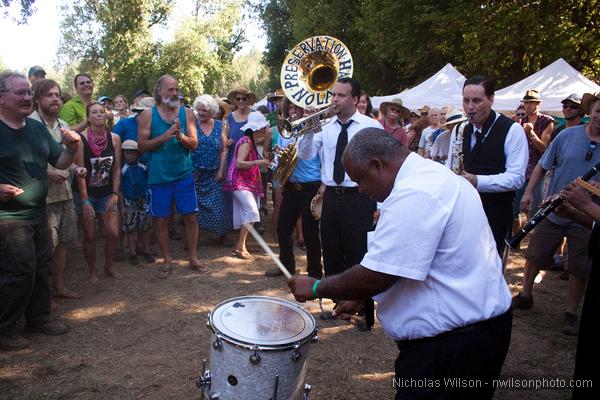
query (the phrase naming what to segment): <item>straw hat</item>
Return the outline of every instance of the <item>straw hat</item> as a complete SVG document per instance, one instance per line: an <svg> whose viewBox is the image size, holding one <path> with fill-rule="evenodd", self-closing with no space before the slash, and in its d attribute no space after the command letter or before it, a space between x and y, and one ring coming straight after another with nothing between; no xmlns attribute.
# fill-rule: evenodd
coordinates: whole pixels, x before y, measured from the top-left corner
<svg viewBox="0 0 600 400"><path fill-rule="evenodd" d="M591 93L585 93L582 98L581 101L580 108L583 114L589 114L592 103L596 101L600 100L600 92L597 92L593 94Z"/></svg>
<svg viewBox="0 0 600 400"><path fill-rule="evenodd" d="M279 88L273 93L268 93L267 95L267 99L270 100L274 100L280 98L284 98L285 96L283 89Z"/></svg>
<svg viewBox="0 0 600 400"><path fill-rule="evenodd" d="M148 109L152 108L155 104L155 99L152 97L146 97L139 100L137 105L131 107L131 111L134 112L140 113L147 109Z"/></svg>
<svg viewBox="0 0 600 400"><path fill-rule="evenodd" d="M456 124L467 120L467 118L461 111L454 109L453 109L447 113L446 117L446 121L444 125L447 127L450 125Z"/></svg>
<svg viewBox="0 0 600 400"><path fill-rule="evenodd" d="M247 95L248 99L248 105L254 104L256 101L256 95L244 87L239 86L233 89L227 96L227 98L230 104L235 104L235 98L237 94Z"/></svg>
<svg viewBox="0 0 600 400"><path fill-rule="evenodd" d="M404 107L401 98L395 98L390 101L384 102L381 103L380 107L380 111L383 115L387 115L387 111L390 106L394 106L400 109L400 118L405 119L410 117L411 112L408 108Z"/></svg>
<svg viewBox="0 0 600 400"><path fill-rule="evenodd" d="M540 93L538 90L534 89L528 89L525 94L522 100L524 102L541 102L541 98Z"/></svg>

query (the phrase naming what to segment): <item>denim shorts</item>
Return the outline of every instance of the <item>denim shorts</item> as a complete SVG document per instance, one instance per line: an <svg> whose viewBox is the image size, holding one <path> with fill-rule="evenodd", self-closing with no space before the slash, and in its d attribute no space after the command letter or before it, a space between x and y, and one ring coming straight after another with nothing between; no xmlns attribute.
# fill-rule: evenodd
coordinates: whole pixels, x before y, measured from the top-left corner
<svg viewBox="0 0 600 400"><path fill-rule="evenodd" d="M110 195L100 197L88 196L88 199L94 209L95 214L98 215L106 213L108 211L112 211L117 212L117 204L116 200L111 210L107 210L107 206L112 194L108 194ZM75 205L75 209L78 216L83 215L83 203L80 192L74 192L73 195Z"/></svg>

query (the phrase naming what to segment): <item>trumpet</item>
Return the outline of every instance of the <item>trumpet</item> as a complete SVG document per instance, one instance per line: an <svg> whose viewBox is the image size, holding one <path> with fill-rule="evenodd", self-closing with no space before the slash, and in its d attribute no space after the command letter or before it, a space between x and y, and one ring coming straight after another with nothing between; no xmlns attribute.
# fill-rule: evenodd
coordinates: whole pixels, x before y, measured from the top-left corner
<svg viewBox="0 0 600 400"><path fill-rule="evenodd" d="M293 121L286 119L280 119L278 123L278 130L281 136L287 139L300 136L311 133L317 133L322 131L322 126L330 122L331 118L335 115L335 106L330 106L306 117Z"/></svg>

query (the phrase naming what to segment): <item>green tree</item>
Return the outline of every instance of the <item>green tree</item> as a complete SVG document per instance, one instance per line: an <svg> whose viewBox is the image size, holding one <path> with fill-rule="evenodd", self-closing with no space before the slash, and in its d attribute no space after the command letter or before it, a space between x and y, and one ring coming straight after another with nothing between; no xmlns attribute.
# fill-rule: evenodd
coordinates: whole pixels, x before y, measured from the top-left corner
<svg viewBox="0 0 600 400"><path fill-rule="evenodd" d="M80 0L70 5L64 3L62 11L65 16L61 23L62 37L58 55L63 59L62 66L77 63L79 71L91 72L95 79L98 93L123 93L130 96L137 88L148 87L155 72L156 59L158 52L157 46L151 42L150 28L165 21L174 0L131 0L127 1L109 0Z"/></svg>
<svg viewBox="0 0 600 400"><path fill-rule="evenodd" d="M36 0L19 0L19 11L20 17L15 19L17 23L21 24L26 23L28 18L36 11L34 4ZM14 0L0 0L0 12L2 12L5 19L9 17L8 9L12 4L16 4L18 2Z"/></svg>
<svg viewBox="0 0 600 400"><path fill-rule="evenodd" d="M328 34L341 39L349 47L355 61L355 76L367 90L374 94L388 94L416 84L427 78L446 63L451 61L464 75L486 74L495 78L500 86L508 85L527 76L560 57L566 60L593 79L600 80L600 48L597 44L600 39L600 5L598 0L577 1L573 0L498 1L452 0L442 2L434 0L317 0L311 2L296 0L270 0L258 10L268 38L267 47L264 57L272 77L278 76L282 61L289 48L304 38L317 34Z"/></svg>

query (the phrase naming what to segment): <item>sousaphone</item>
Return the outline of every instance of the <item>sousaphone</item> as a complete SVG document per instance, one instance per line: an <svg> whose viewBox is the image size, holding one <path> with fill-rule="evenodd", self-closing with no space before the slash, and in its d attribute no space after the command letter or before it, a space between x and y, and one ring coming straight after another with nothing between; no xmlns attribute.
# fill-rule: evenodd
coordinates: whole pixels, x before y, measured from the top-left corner
<svg viewBox="0 0 600 400"><path fill-rule="evenodd" d="M285 59L281 69L280 79L282 87L287 98L295 104L303 108L321 109L330 105L332 98L332 89L338 79L345 77L352 77L353 71L353 60L350 52L344 43L334 37L323 35L307 38L292 48Z"/></svg>

